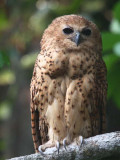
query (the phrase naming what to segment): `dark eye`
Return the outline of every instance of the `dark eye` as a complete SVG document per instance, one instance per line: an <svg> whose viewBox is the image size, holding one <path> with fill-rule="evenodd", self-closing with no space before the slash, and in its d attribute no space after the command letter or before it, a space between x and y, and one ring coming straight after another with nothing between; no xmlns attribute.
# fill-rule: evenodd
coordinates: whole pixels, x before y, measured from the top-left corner
<svg viewBox="0 0 120 160"><path fill-rule="evenodd" d="M86 36L87 36L91 35L91 30L87 28L85 28L82 30L82 34Z"/></svg>
<svg viewBox="0 0 120 160"><path fill-rule="evenodd" d="M72 29L68 27L69 28L64 28L63 31L64 34L70 34L74 32L73 29Z"/></svg>

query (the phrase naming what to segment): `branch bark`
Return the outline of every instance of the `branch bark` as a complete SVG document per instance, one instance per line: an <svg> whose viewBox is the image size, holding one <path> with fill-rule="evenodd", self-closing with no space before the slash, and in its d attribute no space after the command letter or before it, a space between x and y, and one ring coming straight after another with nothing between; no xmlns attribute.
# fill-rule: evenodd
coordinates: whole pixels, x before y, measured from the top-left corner
<svg viewBox="0 0 120 160"><path fill-rule="evenodd" d="M80 148L76 145L75 144L71 144L67 146L67 152L62 146L60 149L59 156L55 147L47 149L44 153L44 155L41 155L40 153L23 156L21 157L13 158L10 160L28 160L32 159L37 160L95 160L111 156L117 154L119 155L120 153L120 131L116 131L116 132L107 133L105 134L99 135L85 139L84 138L84 142Z"/></svg>

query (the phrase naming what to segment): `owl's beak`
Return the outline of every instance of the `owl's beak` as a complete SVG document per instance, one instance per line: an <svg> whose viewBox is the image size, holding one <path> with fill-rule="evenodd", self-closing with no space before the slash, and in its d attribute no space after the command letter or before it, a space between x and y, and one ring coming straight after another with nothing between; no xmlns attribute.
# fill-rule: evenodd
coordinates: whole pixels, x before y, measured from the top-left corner
<svg viewBox="0 0 120 160"><path fill-rule="evenodd" d="M75 38L75 42L77 46L79 45L81 41L81 37L80 32L76 32Z"/></svg>
<svg viewBox="0 0 120 160"><path fill-rule="evenodd" d="M74 43L75 42L76 45L78 46L81 42L82 40L81 33L77 31L73 37L71 37L71 39Z"/></svg>

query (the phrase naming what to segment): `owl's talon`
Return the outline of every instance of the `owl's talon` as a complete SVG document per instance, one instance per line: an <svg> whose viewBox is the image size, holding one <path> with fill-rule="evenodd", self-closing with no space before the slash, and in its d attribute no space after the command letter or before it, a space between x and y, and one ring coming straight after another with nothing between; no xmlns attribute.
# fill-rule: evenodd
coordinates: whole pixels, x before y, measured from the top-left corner
<svg viewBox="0 0 120 160"><path fill-rule="evenodd" d="M66 144L66 138L64 138L63 143L63 145L66 151L67 151Z"/></svg>
<svg viewBox="0 0 120 160"><path fill-rule="evenodd" d="M41 148L41 144L38 148L38 150L43 156L44 154Z"/></svg>
<svg viewBox="0 0 120 160"><path fill-rule="evenodd" d="M56 146L58 154L59 154L60 144L57 140L56 145Z"/></svg>
<svg viewBox="0 0 120 160"><path fill-rule="evenodd" d="M79 136L80 145L79 148L82 146L83 142L84 141L83 136Z"/></svg>

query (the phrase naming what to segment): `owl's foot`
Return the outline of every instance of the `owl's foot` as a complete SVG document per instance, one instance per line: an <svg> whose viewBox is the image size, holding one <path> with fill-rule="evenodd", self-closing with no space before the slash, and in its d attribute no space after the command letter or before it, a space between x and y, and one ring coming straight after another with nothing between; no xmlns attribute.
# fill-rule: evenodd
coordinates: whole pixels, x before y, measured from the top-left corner
<svg viewBox="0 0 120 160"><path fill-rule="evenodd" d="M38 149L41 154L45 154L43 152L48 148L54 147L55 145L56 144L51 141L48 141L48 142L42 145L40 145Z"/></svg>
<svg viewBox="0 0 120 160"><path fill-rule="evenodd" d="M60 144L57 140L56 143L51 141L48 141L48 142L42 145L40 145L38 149L41 154L44 154L45 150L48 148L56 147L57 149L58 155L59 153Z"/></svg>
<svg viewBox="0 0 120 160"><path fill-rule="evenodd" d="M58 154L59 154L60 144L60 142L58 141L55 142L49 141L48 142L42 145L40 145L38 149L41 154L44 154L45 150L48 148L56 147L57 149ZM72 143L71 142L67 137L63 139L63 142L62 143L65 149L66 150L67 150L66 146L70 144L75 144L79 145L80 148L83 143L83 138L84 137L80 136L75 138L74 139Z"/></svg>
<svg viewBox="0 0 120 160"><path fill-rule="evenodd" d="M81 147L84 141L83 137L81 136L79 136L75 138L73 142L73 144L77 144L80 148Z"/></svg>
<svg viewBox="0 0 120 160"><path fill-rule="evenodd" d="M73 144L79 145L79 147L81 147L83 143L84 140L82 136L81 136L74 138L74 139L72 143L70 141L66 136L66 139L65 137L63 141L63 145L65 149L66 150L67 150L66 146L70 144L70 143Z"/></svg>

